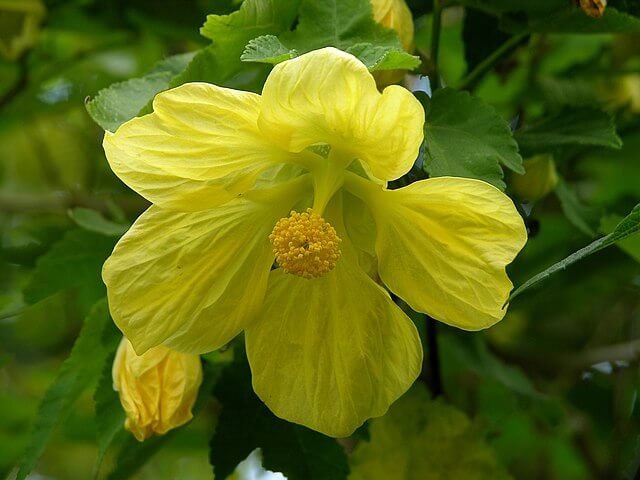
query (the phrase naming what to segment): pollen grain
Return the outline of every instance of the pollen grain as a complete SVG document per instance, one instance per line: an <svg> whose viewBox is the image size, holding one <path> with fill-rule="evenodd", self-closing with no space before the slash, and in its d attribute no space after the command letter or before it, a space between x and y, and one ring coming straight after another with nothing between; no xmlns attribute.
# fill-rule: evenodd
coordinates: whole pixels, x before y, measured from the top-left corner
<svg viewBox="0 0 640 480"><path fill-rule="evenodd" d="M335 228L309 208L303 213L292 211L289 216L278 220L269 238L272 244L277 263L285 272L308 279L322 276L334 268L341 254L339 246L341 241L336 232Z"/></svg>

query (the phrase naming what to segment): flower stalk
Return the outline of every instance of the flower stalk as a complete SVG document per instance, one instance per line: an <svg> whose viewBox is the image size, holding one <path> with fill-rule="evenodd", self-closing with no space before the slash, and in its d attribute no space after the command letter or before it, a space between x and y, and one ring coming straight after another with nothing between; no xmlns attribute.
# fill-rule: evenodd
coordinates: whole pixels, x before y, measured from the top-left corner
<svg viewBox="0 0 640 480"><path fill-rule="evenodd" d="M442 0L434 0L433 5L432 30L431 47L430 57L432 62L433 72L431 83L432 87L434 90L440 87L440 77L438 65L438 58L441 26L442 14Z"/></svg>

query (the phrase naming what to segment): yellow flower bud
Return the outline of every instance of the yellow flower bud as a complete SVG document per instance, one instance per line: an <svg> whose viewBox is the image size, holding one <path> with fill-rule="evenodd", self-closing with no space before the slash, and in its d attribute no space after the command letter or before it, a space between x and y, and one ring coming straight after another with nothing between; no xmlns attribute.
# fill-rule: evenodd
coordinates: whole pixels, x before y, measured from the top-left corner
<svg viewBox="0 0 640 480"><path fill-rule="evenodd" d="M120 400L126 414L125 428L133 434L137 440L142 441L155 434L164 434L170 430L186 423L192 418L191 410L195 402L202 379L202 368L199 356L177 352L163 346L156 346L138 357L128 339L123 338L117 351L112 370L114 389L119 392Z"/></svg>
<svg viewBox="0 0 640 480"><path fill-rule="evenodd" d="M625 75L614 80L606 83L601 90L600 96L604 101L608 110L613 111L620 109L626 109L632 113L640 113L640 75L634 74Z"/></svg>
<svg viewBox="0 0 640 480"><path fill-rule="evenodd" d="M412 14L404 0L371 0L374 19L377 23L396 31L401 41L404 51L412 52L414 48L414 27ZM374 72L374 76L379 87L383 87L401 80L405 72L401 70L391 70Z"/></svg>
<svg viewBox="0 0 640 480"><path fill-rule="evenodd" d="M404 0L371 0L374 18L376 22L386 27L396 31L400 39L404 49L409 52L413 50L414 28L412 14Z"/></svg>
<svg viewBox="0 0 640 480"><path fill-rule="evenodd" d="M525 175L514 175L511 180L510 185L511 189L521 200L528 201L534 201L543 197L553 190L558 182L558 175L556 169L555 163L551 154L541 154L524 160L523 164L526 171Z"/></svg>

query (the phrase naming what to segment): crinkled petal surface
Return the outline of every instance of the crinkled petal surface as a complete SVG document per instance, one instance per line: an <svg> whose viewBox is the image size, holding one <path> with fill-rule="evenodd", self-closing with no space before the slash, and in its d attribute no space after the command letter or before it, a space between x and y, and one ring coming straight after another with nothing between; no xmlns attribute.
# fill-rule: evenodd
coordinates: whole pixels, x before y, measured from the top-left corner
<svg viewBox="0 0 640 480"><path fill-rule="evenodd" d="M268 236L276 220L287 212L287 207L272 207L243 200L235 200L214 209L200 212L182 213L169 211L153 206L139 218L119 242L111 256L104 265L103 278L108 288L109 305L113 319L140 354L151 347L162 344L183 352L204 353L223 346L241 331L260 306L263 298L273 258Z"/></svg>
<svg viewBox="0 0 640 480"><path fill-rule="evenodd" d="M124 183L153 203L163 207L185 211L201 210L224 203L250 188L262 171L278 162L285 161L291 155L275 147L262 137L257 127L257 119L260 106L260 95L228 89L205 83L189 83L157 95L153 103L154 113L129 120L114 133L106 132L103 144L107 158L112 169Z"/></svg>
<svg viewBox="0 0 640 480"><path fill-rule="evenodd" d="M527 237L525 226L512 201L496 188L479 180L447 177L440 177L416 182L399 190L385 191L369 182L361 183L365 192L361 191L371 206L377 225L376 251L378 256L380 277L388 288L406 301L414 310L426 313L440 321L467 330L477 330L491 326L504 317L505 311L503 307L513 286L504 269L525 245Z"/></svg>
<svg viewBox="0 0 640 480"><path fill-rule="evenodd" d="M331 47L304 54L299 57L279 64L272 70L263 89L261 110L258 123L264 134L288 150L298 152L312 144L327 143L350 158L359 158L367 163L375 176L383 180L396 179L408 171L416 158L423 138L424 111L420 104L408 90L398 86L387 87L382 94L377 90L375 80L364 65L353 56Z"/></svg>
<svg viewBox="0 0 640 480"><path fill-rule="evenodd" d="M310 280L286 274L280 269L272 271L261 317L244 332L255 392L277 416L335 437L347 437L368 418L383 415L394 400L409 388L420 372L422 353L419 337L414 324L392 301L387 293L361 270L353 257L347 259L343 256L334 270L322 277Z"/></svg>
<svg viewBox="0 0 640 480"><path fill-rule="evenodd" d="M122 405L127 417L125 426L141 441L155 434L163 434L172 429L182 425L192 418L191 410L195 402L202 379L202 368L199 356L180 353L161 346L149 350L141 356L137 356L128 340L123 338L117 352L113 367L113 377L114 387L119 393Z"/></svg>

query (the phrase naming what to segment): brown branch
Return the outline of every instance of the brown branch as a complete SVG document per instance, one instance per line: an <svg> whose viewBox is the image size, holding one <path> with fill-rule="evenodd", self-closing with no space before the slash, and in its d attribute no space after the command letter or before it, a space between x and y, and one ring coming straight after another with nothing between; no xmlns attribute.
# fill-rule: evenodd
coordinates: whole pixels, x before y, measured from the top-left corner
<svg viewBox="0 0 640 480"><path fill-rule="evenodd" d="M559 367L571 370L584 370L597 363L619 361L634 362L640 360L640 338L629 341L605 346L595 347L572 353L548 354L537 354L518 351L506 351L494 345L490 345L492 351L503 358L529 368L538 368L545 371L557 372Z"/></svg>

